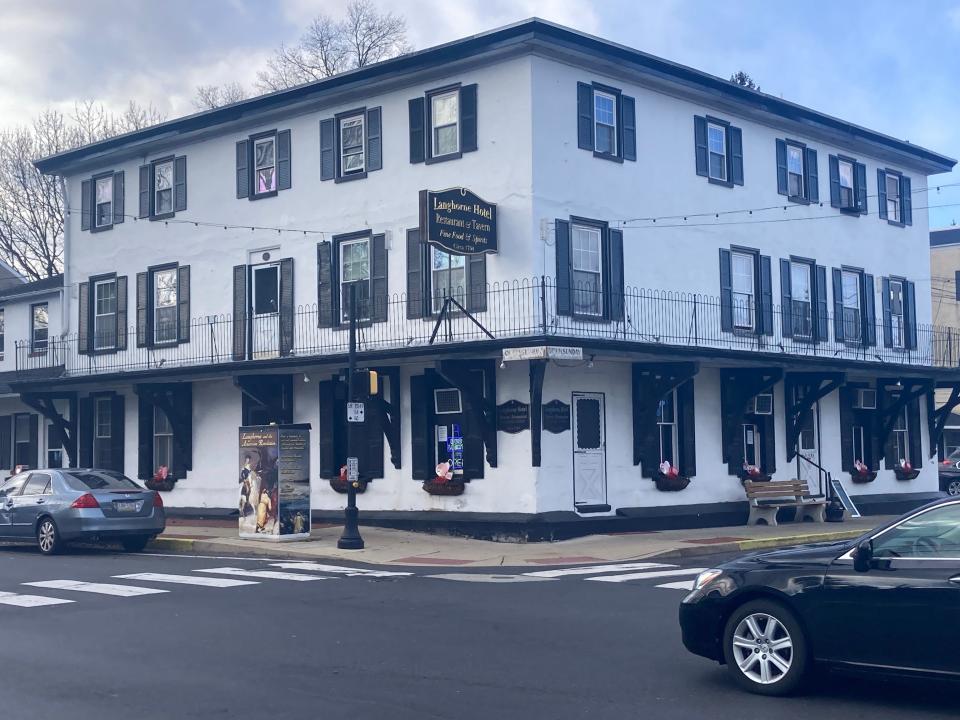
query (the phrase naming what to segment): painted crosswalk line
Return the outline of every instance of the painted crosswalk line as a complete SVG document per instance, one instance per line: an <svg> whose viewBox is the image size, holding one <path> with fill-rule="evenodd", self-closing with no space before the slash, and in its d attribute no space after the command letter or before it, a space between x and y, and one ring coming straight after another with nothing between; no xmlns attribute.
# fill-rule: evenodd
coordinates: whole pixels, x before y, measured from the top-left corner
<svg viewBox="0 0 960 720"><path fill-rule="evenodd" d="M490 583L548 582L557 578L533 577L526 575L498 574L480 573L449 573L447 574L441 574L427 575L426 578L450 580L465 582Z"/></svg>
<svg viewBox="0 0 960 720"><path fill-rule="evenodd" d="M697 575L706 568L688 568L686 569L663 570L648 572L644 572L630 573L618 575L594 577L585 578L590 581L619 583L634 580L652 579L666 577L688 575Z"/></svg>
<svg viewBox="0 0 960 720"><path fill-rule="evenodd" d="M8 592L0 592L0 604L26 608L29 607L35 607L66 604L73 603L73 600L33 595L19 594Z"/></svg>
<svg viewBox="0 0 960 720"><path fill-rule="evenodd" d="M294 573L266 570L248 570L240 568L226 567L219 568L195 569L192 572L227 575L241 577L247 577L282 580L299 581L311 581L329 579L333 579L327 577L315 575L307 575L300 573Z"/></svg>
<svg viewBox="0 0 960 720"><path fill-rule="evenodd" d="M272 567L294 570L301 570L322 572L347 576L378 577L393 577L410 576L414 573L406 572L374 570L341 566L330 565L306 561L291 561L289 562L278 562L270 563Z"/></svg>
<svg viewBox="0 0 960 720"><path fill-rule="evenodd" d="M646 562L638 562L636 563L628 563L570 567L557 569L524 573L524 575L534 577L553 578L566 576L599 574L651 569L656 568L672 568L676 565Z"/></svg>
<svg viewBox="0 0 960 720"><path fill-rule="evenodd" d="M25 585L34 587L109 595L121 597L129 597L156 594L167 593L167 590L154 588L104 583L95 583L72 580L50 580L22 583Z"/></svg>
<svg viewBox="0 0 960 720"><path fill-rule="evenodd" d="M660 584L656 585L657 588L666 589L672 589L688 591L692 591L693 589L694 580L686 580L682 581Z"/></svg>
<svg viewBox="0 0 960 720"><path fill-rule="evenodd" d="M158 573L136 573L132 574L114 576L114 578L139 581L167 583L222 588L255 585L260 584L256 581L235 579L224 577L211 577L178 575Z"/></svg>

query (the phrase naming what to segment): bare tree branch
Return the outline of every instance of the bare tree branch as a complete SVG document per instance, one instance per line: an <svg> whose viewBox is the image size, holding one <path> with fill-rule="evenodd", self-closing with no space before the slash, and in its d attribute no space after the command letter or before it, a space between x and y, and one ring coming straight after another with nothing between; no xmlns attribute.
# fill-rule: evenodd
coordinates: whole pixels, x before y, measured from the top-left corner
<svg viewBox="0 0 960 720"><path fill-rule="evenodd" d="M198 110L208 110L245 100L248 96L247 90L237 82L231 82L221 85L205 85L197 86L193 104Z"/></svg>

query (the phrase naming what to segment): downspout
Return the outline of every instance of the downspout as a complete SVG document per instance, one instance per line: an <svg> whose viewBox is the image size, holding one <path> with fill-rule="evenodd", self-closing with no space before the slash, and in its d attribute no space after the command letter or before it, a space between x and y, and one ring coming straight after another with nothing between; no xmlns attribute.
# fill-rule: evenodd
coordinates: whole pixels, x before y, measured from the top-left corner
<svg viewBox="0 0 960 720"><path fill-rule="evenodd" d="M66 180L61 174L59 181L65 209L63 231L63 286L61 290L61 339L65 339L68 333L68 322L69 314L68 309L70 294L70 250L71 246L70 239L71 218L69 196Z"/></svg>

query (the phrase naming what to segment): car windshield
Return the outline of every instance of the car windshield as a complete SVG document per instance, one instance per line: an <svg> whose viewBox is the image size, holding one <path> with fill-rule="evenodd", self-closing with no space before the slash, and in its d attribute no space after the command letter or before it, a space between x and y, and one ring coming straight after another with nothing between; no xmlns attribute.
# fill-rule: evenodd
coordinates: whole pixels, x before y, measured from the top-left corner
<svg viewBox="0 0 960 720"><path fill-rule="evenodd" d="M955 503L933 508L903 521L874 539L874 558L918 557L932 557L953 558L960 557L960 504Z"/></svg>
<svg viewBox="0 0 960 720"><path fill-rule="evenodd" d="M122 474L114 471L104 470L91 470L89 471L72 471L64 474L70 485L76 489L107 490L119 489L129 491L142 489L139 485Z"/></svg>
<svg viewBox="0 0 960 720"><path fill-rule="evenodd" d="M953 463L960 461L960 446L954 450L950 454L946 456L945 461Z"/></svg>

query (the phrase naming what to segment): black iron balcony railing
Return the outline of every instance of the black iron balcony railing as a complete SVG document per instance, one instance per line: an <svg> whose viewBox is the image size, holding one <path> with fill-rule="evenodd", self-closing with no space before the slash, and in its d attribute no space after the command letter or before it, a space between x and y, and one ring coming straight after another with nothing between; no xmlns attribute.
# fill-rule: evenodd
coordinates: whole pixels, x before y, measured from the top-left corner
<svg viewBox="0 0 960 720"><path fill-rule="evenodd" d="M718 298L705 295L629 288L620 299L584 287L560 292L562 304L569 313L558 313L558 286L549 277L489 285L479 309L466 314L451 302L442 317L408 318L408 300L404 295L389 298L377 314L386 319L376 322L362 322L357 334L359 353L482 341L542 338L574 341L615 341L653 346L695 348L708 350L779 353L788 356L830 358L913 366L956 367L960 364L960 329L919 324L914 330L896 318L885 324L880 317L870 333L858 313L845 313L841 323L845 336L853 338L871 337L876 341L837 340L833 316L796 301L786 308L792 332L785 334L781 307L756 308L752 297L725 306ZM285 317L279 313L240 318L244 332L235 334L234 319L227 315L198 316L189 322L189 341L145 345L134 327L125 332L125 339L114 333L84 339L90 350L81 354L77 334L50 338L43 349L26 341L16 343L16 368L22 373L44 368L62 368L63 375L74 376L263 361L280 357L307 358L343 355L348 349L347 327L319 327L321 315L315 305L298 307ZM464 305L478 306L475 288L471 304L462 293L452 296ZM769 334L755 332L758 322ZM161 339L177 333L161 332ZM437 298L433 310L444 304Z"/></svg>

